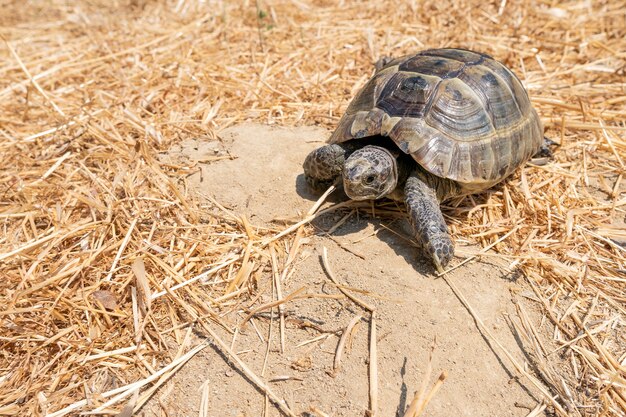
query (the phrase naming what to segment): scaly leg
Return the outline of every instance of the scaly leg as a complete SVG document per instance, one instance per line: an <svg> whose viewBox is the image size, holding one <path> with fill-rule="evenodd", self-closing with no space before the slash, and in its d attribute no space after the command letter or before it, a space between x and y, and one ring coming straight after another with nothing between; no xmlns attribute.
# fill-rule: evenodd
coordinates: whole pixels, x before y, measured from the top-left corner
<svg viewBox="0 0 626 417"><path fill-rule="evenodd" d="M334 183L337 179L341 177L344 165L346 159L355 148L345 144L329 144L316 149L310 153L306 158L303 165L305 178L307 182L313 189L320 190L324 190Z"/></svg>
<svg viewBox="0 0 626 417"><path fill-rule="evenodd" d="M437 271L441 273L452 257L454 252L454 246L440 208L440 202L437 196L436 188L430 185L419 171L414 171L407 179L405 187L405 199L410 221L414 229L417 241L422 244L423 249L433 261Z"/></svg>

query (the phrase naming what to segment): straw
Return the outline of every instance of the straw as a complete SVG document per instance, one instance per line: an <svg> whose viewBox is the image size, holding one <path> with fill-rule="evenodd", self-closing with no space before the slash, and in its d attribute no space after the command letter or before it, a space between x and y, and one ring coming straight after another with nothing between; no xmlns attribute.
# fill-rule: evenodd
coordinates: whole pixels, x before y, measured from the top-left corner
<svg viewBox="0 0 626 417"><path fill-rule="evenodd" d="M545 135L561 144L543 166L526 164L503 183L484 193L444 203L444 212L455 241L481 246L466 262L486 255L519 273L531 296L522 298L544 314L544 333L519 309L519 320L513 327L543 375L531 375L521 362L514 366L529 384L542 386L540 402L530 415L537 415L547 407L560 415L622 415L626 406L623 332L626 297L625 217L626 105L624 70L626 63L626 1L510 2L446 1L305 3L301 1L201 2L182 0L174 2L81 2L70 7L64 2L47 2L45 7L26 7L21 2L7 2L0 14L0 289L2 335L0 350L0 414L33 416L89 413L106 403L110 413L122 411L137 392L139 405L184 364L172 361L191 327L217 329L232 336L246 313L264 335L265 315L278 310L282 352L287 350L285 303L298 304L288 283L295 279L311 221L335 210L341 220L328 231L333 233L349 216L406 217L396 204L344 203L323 207L328 191L301 220L287 227L256 224L224 205L221 196L195 195L185 180L199 165L161 159L172 146L187 140L218 140L223 129L247 121L290 127L316 125L333 130L350 101L372 74L374 61L383 55L399 56L429 47L457 46L486 52L508 65L522 81L545 126ZM374 308L341 285L324 252L324 269L350 301L370 312ZM253 380L268 408L285 406L260 377ZM312 290L305 295L310 303L330 302ZM114 301L106 307L97 299L102 290ZM205 392L200 412L211 414ZM266 367L281 360L271 351ZM361 257L349 244L341 243L343 249ZM237 356L236 366L246 370L244 360ZM125 381L119 392L111 381ZM218 155L202 163L220 163ZM316 416L325 413L311 404Z"/></svg>

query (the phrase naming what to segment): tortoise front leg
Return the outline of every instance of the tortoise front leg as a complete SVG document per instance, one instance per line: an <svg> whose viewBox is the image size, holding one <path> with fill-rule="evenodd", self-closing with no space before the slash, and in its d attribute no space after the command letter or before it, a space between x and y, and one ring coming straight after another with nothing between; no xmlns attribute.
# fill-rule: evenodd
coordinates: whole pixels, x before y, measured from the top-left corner
<svg viewBox="0 0 626 417"><path fill-rule="evenodd" d="M305 178L307 182L313 189L320 190L324 190L334 183L337 179L341 177L345 161L352 151L354 147L343 144L329 144L314 150L305 159L303 166Z"/></svg>
<svg viewBox="0 0 626 417"><path fill-rule="evenodd" d="M443 272L443 268L448 264L454 254L454 246L440 208L440 204L435 188L427 183L423 174L415 170L407 179L405 187L405 199L410 221L414 229L417 241L422 245L423 249L432 260L438 272Z"/></svg>

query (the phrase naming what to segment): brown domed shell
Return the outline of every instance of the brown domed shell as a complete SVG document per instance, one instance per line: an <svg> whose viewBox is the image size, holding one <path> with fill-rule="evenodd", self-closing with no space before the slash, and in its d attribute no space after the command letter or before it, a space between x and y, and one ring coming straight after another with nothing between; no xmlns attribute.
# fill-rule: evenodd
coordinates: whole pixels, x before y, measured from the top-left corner
<svg viewBox="0 0 626 417"><path fill-rule="evenodd" d="M460 49L433 49L390 61L374 75L352 101L329 142L334 143L377 135L389 136L400 149L409 154L430 173L459 182L466 191L475 191L489 187L506 177L538 151L543 141L543 130L539 117L531 105L527 94L518 78L507 68L487 55Z"/></svg>

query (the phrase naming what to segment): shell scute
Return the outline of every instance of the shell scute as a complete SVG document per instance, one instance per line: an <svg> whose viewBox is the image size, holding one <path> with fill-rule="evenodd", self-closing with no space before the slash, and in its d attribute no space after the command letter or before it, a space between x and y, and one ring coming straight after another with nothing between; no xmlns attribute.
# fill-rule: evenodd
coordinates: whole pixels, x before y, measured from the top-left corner
<svg viewBox="0 0 626 417"><path fill-rule="evenodd" d="M468 67L462 74L459 75L459 79L465 83L479 99L484 107L485 113L490 119L495 130L510 127L524 116L518 105L515 93L511 88L507 82L487 67L482 65Z"/></svg>
<svg viewBox="0 0 626 417"><path fill-rule="evenodd" d="M381 92L375 106L385 111L391 116L420 117L424 115L428 103L433 92L436 88L439 79L431 76L412 73L398 72L390 78Z"/></svg>
<svg viewBox="0 0 626 417"><path fill-rule="evenodd" d="M503 81L511 91L522 114L527 115L532 107L527 93L518 77L505 66L494 60L486 60L481 64L498 76L499 80Z"/></svg>
<svg viewBox="0 0 626 417"><path fill-rule="evenodd" d="M399 64L399 70L409 72L432 75L441 78L450 78L454 77L463 70L464 64L461 62L436 56L421 55L417 55Z"/></svg>
<svg viewBox="0 0 626 417"><path fill-rule="evenodd" d="M444 49L433 49L424 51L420 53L420 55L437 57L444 58L457 61L466 64L474 65L478 64L482 62L486 59L493 59L488 55L463 49L451 48L446 48Z"/></svg>
<svg viewBox="0 0 626 417"><path fill-rule="evenodd" d="M484 108L483 103L473 93L468 86L457 79L451 79L443 82L438 91L437 96L433 98L433 102L429 112L425 116L425 122L445 135L455 140L466 142L476 141L493 133L493 127L490 119Z"/></svg>

